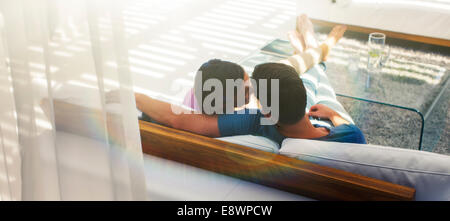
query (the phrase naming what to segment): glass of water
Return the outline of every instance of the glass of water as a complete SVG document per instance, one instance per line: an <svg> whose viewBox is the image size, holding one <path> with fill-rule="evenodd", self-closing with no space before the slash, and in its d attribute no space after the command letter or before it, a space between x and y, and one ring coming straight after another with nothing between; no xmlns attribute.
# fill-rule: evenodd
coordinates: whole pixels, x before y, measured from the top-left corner
<svg viewBox="0 0 450 221"><path fill-rule="evenodd" d="M386 54L385 53L385 45L386 35L382 33L372 33L369 35L368 48L368 64L367 68L369 73L379 73L385 61Z"/></svg>

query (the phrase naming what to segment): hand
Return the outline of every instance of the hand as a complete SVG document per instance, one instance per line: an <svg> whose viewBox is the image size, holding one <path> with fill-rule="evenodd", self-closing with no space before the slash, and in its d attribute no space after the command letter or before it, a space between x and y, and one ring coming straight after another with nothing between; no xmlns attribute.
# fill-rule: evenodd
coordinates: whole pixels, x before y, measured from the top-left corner
<svg viewBox="0 0 450 221"><path fill-rule="evenodd" d="M343 124L350 124L349 122L340 116L337 112L330 108L325 105L319 104L318 104L311 107L309 112L308 115L314 117L331 120L334 126L339 126Z"/></svg>
<svg viewBox="0 0 450 221"><path fill-rule="evenodd" d="M314 117L319 118L332 120L331 119L335 116L339 114L333 110L325 105L321 104L316 104L311 107L309 112L308 115Z"/></svg>
<svg viewBox="0 0 450 221"><path fill-rule="evenodd" d="M106 104L117 103L121 103L120 94L120 90L114 90L110 91L106 93L105 94L105 102Z"/></svg>
<svg viewBox="0 0 450 221"><path fill-rule="evenodd" d="M135 93L135 98L136 106L138 110L143 111L143 107L146 102L148 102L149 97L146 96L146 95L139 93Z"/></svg>

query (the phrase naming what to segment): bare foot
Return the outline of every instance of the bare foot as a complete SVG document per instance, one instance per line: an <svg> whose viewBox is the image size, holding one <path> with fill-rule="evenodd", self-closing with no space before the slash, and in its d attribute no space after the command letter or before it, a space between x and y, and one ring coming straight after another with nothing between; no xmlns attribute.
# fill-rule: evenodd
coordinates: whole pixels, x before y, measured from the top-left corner
<svg viewBox="0 0 450 221"><path fill-rule="evenodd" d="M332 47L341 39L347 29L347 26L343 25L338 25L334 27L329 34L327 39L326 39L325 43Z"/></svg>
<svg viewBox="0 0 450 221"><path fill-rule="evenodd" d="M327 58L331 50L331 48L333 48L342 37L347 29L347 26L343 25L337 25L332 29L324 43L323 48L323 53L324 61L328 59Z"/></svg>
<svg viewBox="0 0 450 221"><path fill-rule="evenodd" d="M313 25L310 19L304 14L303 14L297 18L297 31L303 36L305 43L305 49L314 48L320 47L315 37L315 34Z"/></svg>
<svg viewBox="0 0 450 221"><path fill-rule="evenodd" d="M294 54L298 54L302 53L305 49L305 45L304 40L302 35L296 31L290 31L289 33L288 31L288 36L289 40L295 51Z"/></svg>

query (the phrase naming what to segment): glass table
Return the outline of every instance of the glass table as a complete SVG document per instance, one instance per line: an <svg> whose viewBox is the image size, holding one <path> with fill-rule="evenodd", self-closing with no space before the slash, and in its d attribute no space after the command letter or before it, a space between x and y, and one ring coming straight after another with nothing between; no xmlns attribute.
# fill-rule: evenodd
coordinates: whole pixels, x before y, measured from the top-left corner
<svg viewBox="0 0 450 221"><path fill-rule="evenodd" d="M433 143L436 139L445 134L448 126L445 117L442 112L446 112L449 105L447 93L450 64L450 48L446 47L423 44L400 39L392 39L387 36L386 43L390 48L389 58L379 73L375 74L367 72L367 46L368 34L347 31L343 38L331 53L327 62L327 73L331 83L336 92L338 99L344 106L357 124L364 132L369 143L374 144L412 149L420 149L432 151L435 145ZM278 61L283 57L263 53L259 50L241 60L240 63L249 74L257 64ZM330 29L324 28L318 28L316 32L318 38L323 41ZM426 123L440 121L440 125ZM440 117L445 119L434 119Z"/></svg>

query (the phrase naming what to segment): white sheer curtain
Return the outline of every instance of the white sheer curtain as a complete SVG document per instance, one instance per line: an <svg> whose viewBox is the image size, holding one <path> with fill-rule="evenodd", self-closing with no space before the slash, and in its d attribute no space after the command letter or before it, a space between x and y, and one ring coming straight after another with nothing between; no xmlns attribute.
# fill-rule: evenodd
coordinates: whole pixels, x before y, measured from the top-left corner
<svg viewBox="0 0 450 221"><path fill-rule="evenodd" d="M125 43L121 8L124 1L115 0L0 0L0 166L0 200L146 200L143 163L138 124L128 64L127 48ZM120 102L114 105L105 103L105 93L115 90L120 92Z"/></svg>

